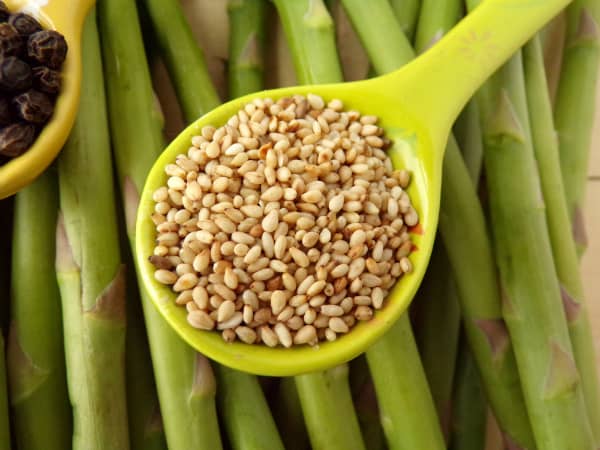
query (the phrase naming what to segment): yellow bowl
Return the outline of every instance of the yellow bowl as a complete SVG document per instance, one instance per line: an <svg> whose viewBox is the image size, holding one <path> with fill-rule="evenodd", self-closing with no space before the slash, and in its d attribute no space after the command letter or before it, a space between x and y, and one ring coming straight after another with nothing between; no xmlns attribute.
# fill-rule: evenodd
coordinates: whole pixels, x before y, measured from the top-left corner
<svg viewBox="0 0 600 450"><path fill-rule="evenodd" d="M46 125L31 148L22 155L0 166L0 199L10 196L29 184L46 169L60 151L68 136L74 122L79 102L81 78L81 28L86 15L90 7L94 4L94 0L9 0L5 2L11 11L23 11L31 14L39 20L45 28L57 30L64 35L69 48L62 70L63 82L60 94L55 105L55 110L50 120Z"/></svg>

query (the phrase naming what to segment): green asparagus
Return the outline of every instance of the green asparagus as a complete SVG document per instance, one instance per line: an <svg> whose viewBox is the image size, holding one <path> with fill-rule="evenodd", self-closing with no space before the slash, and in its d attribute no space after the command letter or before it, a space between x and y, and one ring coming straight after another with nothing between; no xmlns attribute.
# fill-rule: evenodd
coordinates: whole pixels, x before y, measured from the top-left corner
<svg viewBox="0 0 600 450"><path fill-rule="evenodd" d="M85 23L82 52L85 56L83 67L82 92L79 111L74 127L58 161L59 179L60 209L56 235L56 269L62 304L68 388L73 410L73 450L127 450L129 446L125 383L125 274L121 264L114 198L109 135L105 104L103 79L95 11L91 10Z"/></svg>
<svg viewBox="0 0 600 450"><path fill-rule="evenodd" d="M468 338L480 371L487 395L507 440L517 443L526 448L533 448L534 442L524 403L514 356L502 317L501 304L497 287L496 269L488 236L482 209L455 140L451 135L446 151L443 170L443 183L440 218L440 230L453 270ZM402 31L390 13L389 7L384 1L372 1L367 5L362 2L345 0L350 17L372 62L380 73L391 72L414 58L414 53ZM385 35L374 31L383 26L387 30Z"/></svg>
<svg viewBox="0 0 600 450"><path fill-rule="evenodd" d="M139 26L136 6L133 0L105 0L99 4L103 55L112 139L129 240L133 251L135 242L135 219L139 198L147 173L163 146L159 116L156 111L148 69ZM216 387L213 372L206 358L194 351L172 330L156 310L144 290L140 289L167 443L171 450L187 450L191 448L221 449L221 442L216 413L215 400Z"/></svg>
<svg viewBox="0 0 600 450"><path fill-rule="evenodd" d="M58 205L58 188L55 168L51 167L32 184L21 191L16 196L14 217L11 294L11 329L8 339L7 358L10 392L10 399L14 422L14 438L21 450L62 450L71 446L72 432L72 414L67 389L60 297L54 264L55 256L55 241Z"/></svg>

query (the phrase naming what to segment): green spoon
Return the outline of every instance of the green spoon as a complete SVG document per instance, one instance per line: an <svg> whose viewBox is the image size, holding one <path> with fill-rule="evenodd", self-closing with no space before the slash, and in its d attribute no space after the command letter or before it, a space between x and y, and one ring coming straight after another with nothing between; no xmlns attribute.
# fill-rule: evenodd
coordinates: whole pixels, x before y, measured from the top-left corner
<svg viewBox="0 0 600 450"><path fill-rule="evenodd" d="M156 306L170 325L195 349L222 364L244 371L262 375L287 376L325 369L349 360L364 351L389 329L407 308L419 286L427 266L436 232L440 199L442 159L451 126L461 109L478 87L532 35L564 7L569 4L571 0L487 0L430 50L405 67L387 75L360 82L294 87L257 93L234 100L219 107L199 119L180 134L157 160L149 175L141 197L136 228L136 260L144 285ZM345 335L332 342L324 342L315 347L301 346L287 348L224 342L219 332L194 330L186 321L187 311L174 303L175 295L170 288L157 282L153 275L155 269L148 261L155 245L156 230L151 218L154 208L152 194L157 188L166 184L165 166L174 161L177 155L186 153L192 138L206 125L220 126L252 99L269 97L275 99L296 94L316 93L327 100L339 97L347 108L378 116L387 136L395 142L389 153L395 167L405 167L413 173L409 193L420 218L420 228L412 236L417 249L411 256L414 271L400 279L389 296L387 304L369 322L361 322Z"/></svg>

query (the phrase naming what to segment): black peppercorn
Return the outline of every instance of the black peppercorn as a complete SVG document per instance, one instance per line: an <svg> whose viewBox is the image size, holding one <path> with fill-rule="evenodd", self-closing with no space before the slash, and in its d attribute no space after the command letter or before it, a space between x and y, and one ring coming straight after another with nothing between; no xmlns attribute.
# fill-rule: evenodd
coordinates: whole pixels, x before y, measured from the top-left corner
<svg viewBox="0 0 600 450"><path fill-rule="evenodd" d="M33 34L29 37L27 47L28 57L42 64L53 69L59 69L65 59L67 51L67 45L63 36L58 32L51 30L44 30Z"/></svg>
<svg viewBox="0 0 600 450"><path fill-rule="evenodd" d="M46 122L52 114L53 110L53 105L48 96L41 92L32 89L15 97L13 101L16 111L20 118L28 122L36 124L42 124Z"/></svg>
<svg viewBox="0 0 600 450"><path fill-rule="evenodd" d="M0 155L11 157L19 156L31 147L36 137L36 131L34 126L30 124L24 124L18 123L7 126L0 131Z"/></svg>
<svg viewBox="0 0 600 450"><path fill-rule="evenodd" d="M7 21L16 28L20 35L24 36L28 36L38 31L42 30L42 27L38 21L31 16L27 14L21 13L17 13L11 15Z"/></svg>
<svg viewBox="0 0 600 450"><path fill-rule="evenodd" d="M17 55L21 52L24 47L24 42L23 38L17 31L13 26L7 23L0 23L0 55L5 56Z"/></svg>
<svg viewBox="0 0 600 450"><path fill-rule="evenodd" d="M4 126L9 124L14 121L13 114L11 106L11 102L8 97L2 96L0 99L0 126Z"/></svg>
<svg viewBox="0 0 600 450"><path fill-rule="evenodd" d="M32 69L33 82L33 86L37 89L41 91L45 92L49 94L57 94L61 87L61 76L60 72L51 69L43 66L39 66Z"/></svg>
<svg viewBox="0 0 600 450"><path fill-rule="evenodd" d="M13 56L7 57L0 57L0 89L9 92L17 92L25 90L31 86L32 80L31 68L28 64L18 58Z"/></svg>
<svg viewBox="0 0 600 450"><path fill-rule="evenodd" d="M6 22L8 19L11 13L4 1L0 1L0 22Z"/></svg>

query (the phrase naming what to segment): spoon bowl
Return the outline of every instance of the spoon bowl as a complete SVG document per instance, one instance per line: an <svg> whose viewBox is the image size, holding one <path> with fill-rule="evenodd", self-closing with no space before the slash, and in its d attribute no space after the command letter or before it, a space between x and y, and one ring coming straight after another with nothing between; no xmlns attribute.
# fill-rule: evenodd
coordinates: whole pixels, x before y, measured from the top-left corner
<svg viewBox="0 0 600 450"><path fill-rule="evenodd" d="M188 127L172 142L158 159L150 172L140 200L136 230L136 261L144 286L155 305L170 325L194 348L220 363L236 369L260 375L287 376L321 370L347 361L364 351L389 329L406 310L417 290L425 272L433 246L438 220L443 156L451 125L462 108L478 87L538 29L567 4L570 0L487 0L429 51L398 71L371 80L327 85L293 87L261 92L236 99L213 110ZM376 312L370 321L360 322L345 335L332 342L323 342L316 346L270 347L239 342L225 343L218 332L196 330L186 321L187 311L174 303L175 295L170 288L154 280L154 267L148 260L155 245L156 230L151 218L154 208L152 193L168 180L163 168L175 160L177 155L186 153L192 139L206 125L220 126L255 98L279 98L308 93L320 95L327 101L339 97L344 103L344 108L378 116L380 125L393 143L388 153L395 167L409 169L412 180L408 192L420 219L419 225L412 230L411 236L416 248L410 256L414 271L401 277L389 295L383 309ZM506 30L505 23L511 23L511 28Z"/></svg>
<svg viewBox="0 0 600 450"><path fill-rule="evenodd" d="M4 2L12 12L25 12L35 17L45 29L53 29L64 35L69 49L62 70L62 86L54 108L53 115L43 129L30 149L20 156L15 158L0 166L0 199L10 196L29 184L46 169L60 151L68 136L74 122L79 102L81 78L81 29L87 13L96 0L8 0Z"/></svg>

